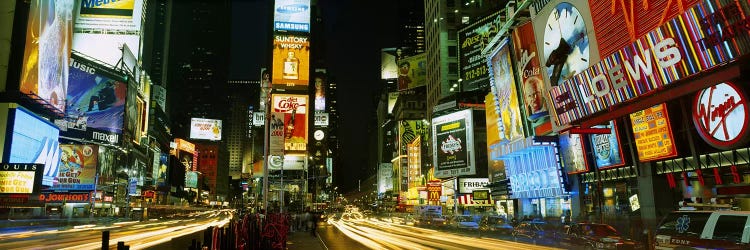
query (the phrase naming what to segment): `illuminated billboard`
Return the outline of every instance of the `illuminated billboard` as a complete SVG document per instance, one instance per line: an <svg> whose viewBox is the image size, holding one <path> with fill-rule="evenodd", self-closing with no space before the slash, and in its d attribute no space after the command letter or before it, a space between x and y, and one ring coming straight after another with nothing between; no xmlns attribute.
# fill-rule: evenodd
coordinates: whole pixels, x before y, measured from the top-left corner
<svg viewBox="0 0 750 250"><path fill-rule="evenodd" d="M275 34L273 44L273 64L271 81L275 88L306 90L308 85L310 70L310 44L309 37L289 34Z"/></svg>
<svg viewBox="0 0 750 250"><path fill-rule="evenodd" d="M533 128L534 134L538 136L547 134L553 131L548 106L550 103L547 94L548 92L542 79L541 64L539 60L532 24L528 22L519 26L513 31L512 36L514 52L515 71L521 85L520 93L523 101L524 113L528 124Z"/></svg>
<svg viewBox="0 0 750 250"><path fill-rule="evenodd" d="M4 163L0 163L0 194L27 194L38 193L41 189L42 174L44 165L42 164Z"/></svg>
<svg viewBox="0 0 750 250"><path fill-rule="evenodd" d="M74 0L59 0L57 1L31 1L29 12L26 34L24 55L20 83L20 92L27 95L38 96L31 99L40 99L61 112L65 112L65 96L68 86L68 66L70 58L72 34Z"/></svg>
<svg viewBox="0 0 750 250"><path fill-rule="evenodd" d="M563 186L563 175L558 164L558 156L555 143L540 144L534 141L534 145L503 156L502 159L506 167L507 174L512 190L512 199L523 198L553 197L565 194Z"/></svg>
<svg viewBox="0 0 750 250"><path fill-rule="evenodd" d="M283 166L283 170L304 170L306 165L305 159L305 155L291 155L287 154L282 157L278 155L269 155L269 170L281 170Z"/></svg>
<svg viewBox="0 0 750 250"><path fill-rule="evenodd" d="M635 142L638 153L638 159L642 162L661 159L676 156L677 152L667 111L666 104L662 103L640 111L630 114L630 118Z"/></svg>
<svg viewBox="0 0 750 250"><path fill-rule="evenodd" d="M383 193L387 191L388 190L392 190L393 188L393 164L391 163L380 163L378 173L378 193Z"/></svg>
<svg viewBox="0 0 750 250"><path fill-rule="evenodd" d="M424 186L420 177L422 173L421 170L422 161L421 154L421 137L417 137L416 139L409 143L407 143L407 162L408 170L409 188L413 187Z"/></svg>
<svg viewBox="0 0 750 250"><path fill-rule="evenodd" d="M397 61L396 48L385 48L381 50L381 79L394 79L398 77L398 68ZM399 49L399 53L402 51Z"/></svg>
<svg viewBox="0 0 750 250"><path fill-rule="evenodd" d="M505 170L503 162L499 160L500 152L500 143L498 125L499 116L495 110L495 99L493 93L488 93L485 97L485 107L487 143L488 171L490 181L505 179Z"/></svg>
<svg viewBox="0 0 750 250"><path fill-rule="evenodd" d="M187 173L186 171L185 182L185 187L188 188L197 188L198 186L199 173L194 171L188 171Z"/></svg>
<svg viewBox="0 0 750 250"><path fill-rule="evenodd" d="M435 169L434 176L437 178L443 178L476 174L476 167L473 132L473 115L470 108L449 114L437 117L432 119L432 130L433 165Z"/></svg>
<svg viewBox="0 0 750 250"><path fill-rule="evenodd" d="M284 155L284 147L285 133L284 135L285 127L285 119L284 121L285 114L281 112L272 112L268 121L270 134L269 135L269 155Z"/></svg>
<svg viewBox="0 0 750 250"><path fill-rule="evenodd" d="M310 0L276 0L274 7L274 31L310 32Z"/></svg>
<svg viewBox="0 0 750 250"><path fill-rule="evenodd" d="M113 72L100 65L82 59L74 55L70 68L70 83L67 95L67 107L65 119L55 121L61 129L61 133L64 137L83 139L105 144L119 145L124 124L125 114L125 105L127 90L127 86L124 82L124 77Z"/></svg>
<svg viewBox="0 0 750 250"><path fill-rule="evenodd" d="M6 138L3 145L4 151L2 157L2 162L11 163L30 163L43 164L44 166L42 185L47 186L53 186L55 177L57 176L61 152L59 144L59 130L54 124L15 104L7 103L2 103L0 106L0 121L7 121L6 129L9 131L2 131L6 135L10 135L10 141Z"/></svg>
<svg viewBox="0 0 750 250"><path fill-rule="evenodd" d="M222 121L220 120L213 119L195 118L191 118L190 135L190 139L195 139L210 140L214 141L221 140L222 130Z"/></svg>
<svg viewBox="0 0 750 250"><path fill-rule="evenodd" d="M608 128L611 132L607 134L593 134L589 135L590 142L594 156L597 168L603 169L620 166L625 164L621 147L619 141L620 141L615 121L611 121L606 125L593 126L596 128Z"/></svg>
<svg viewBox="0 0 750 250"><path fill-rule="evenodd" d="M317 69L314 76L314 103L315 111L325 111L326 107L326 92L327 82L326 74L325 70Z"/></svg>
<svg viewBox="0 0 750 250"><path fill-rule="evenodd" d="M402 91L403 90L424 86L426 82L426 68L427 64L426 59L426 53L421 53L414 56L404 58L398 61L398 90Z"/></svg>
<svg viewBox="0 0 750 250"><path fill-rule="evenodd" d="M308 138L308 131L307 127L308 123L308 95L273 94L272 97L272 112L282 117L275 117L283 122L284 152L299 151L305 151Z"/></svg>
<svg viewBox="0 0 750 250"><path fill-rule="evenodd" d="M490 74L490 81L492 92L495 96L495 110L500 118L498 126L500 141L505 142L517 140L524 137L522 118L520 114L519 104L513 72L512 70L508 44L508 40L506 38L492 53L487 62L489 66Z"/></svg>
<svg viewBox="0 0 750 250"><path fill-rule="evenodd" d="M750 7L735 1L702 1L669 20L661 21L662 25L637 38L626 46L621 48L592 66L579 70L580 74L570 77L564 84L570 88L558 91L553 89L549 92L555 103L559 123L566 124L576 121L596 113L605 112L632 100L661 91L669 85L702 72L707 72L750 53L750 38L747 32L735 31L749 21L745 18L750 11ZM663 17L670 16L669 12L662 12ZM719 22L715 19L719 16L723 17ZM733 18L723 18L729 15Z"/></svg>
<svg viewBox="0 0 750 250"><path fill-rule="evenodd" d="M500 30L505 21L499 14L501 12L495 12L459 30L458 34L460 74L462 91L469 91L479 89L485 89L490 85L488 67L482 55L482 51Z"/></svg>
<svg viewBox="0 0 750 250"><path fill-rule="evenodd" d="M83 190L90 191L94 190L95 184L95 176L97 172L98 160L98 146L94 145L84 145L65 144L60 145L61 151L60 163L57 177L55 178L56 183L51 189L58 190Z"/></svg>
<svg viewBox="0 0 750 250"><path fill-rule="evenodd" d="M560 134L559 139L560 153L562 157L562 163L568 174L572 174L585 172L589 170L588 164L585 158L583 140L579 134L569 134Z"/></svg>
<svg viewBox="0 0 750 250"><path fill-rule="evenodd" d="M139 60L140 54L140 40L143 6L143 0L127 0L109 1L87 0L76 0L75 22L72 48L76 51L111 65L116 65L123 56L122 46L127 47L134 60ZM129 68L135 66L129 64Z"/></svg>
<svg viewBox="0 0 750 250"><path fill-rule="evenodd" d="M745 143L748 138L748 123L750 123L750 115L748 112L748 100L741 87L731 82L724 82L702 90L696 93L692 108L692 120L700 136L711 146L721 149L729 149Z"/></svg>
<svg viewBox="0 0 750 250"><path fill-rule="evenodd" d="M399 124L399 133L398 131L400 149L399 154L403 155L407 155L407 145L413 142L419 138L423 140L427 140L428 130L427 125L421 120L403 120L398 122Z"/></svg>

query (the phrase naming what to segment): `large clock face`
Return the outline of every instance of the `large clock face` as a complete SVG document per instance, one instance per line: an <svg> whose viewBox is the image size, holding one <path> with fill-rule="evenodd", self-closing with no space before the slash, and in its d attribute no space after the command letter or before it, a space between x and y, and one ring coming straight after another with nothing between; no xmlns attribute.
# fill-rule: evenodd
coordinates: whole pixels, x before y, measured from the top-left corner
<svg viewBox="0 0 750 250"><path fill-rule="evenodd" d="M575 6L567 2L560 2L549 14L545 28L544 35L544 45L543 52L547 62L542 62L547 68L547 72L552 86L556 86L571 78L573 76L580 73L589 67L589 41L587 33L585 20Z"/></svg>
<svg viewBox="0 0 750 250"><path fill-rule="evenodd" d="M325 134L324 133L322 130L316 130L314 133L314 139L318 140L319 141L323 139Z"/></svg>

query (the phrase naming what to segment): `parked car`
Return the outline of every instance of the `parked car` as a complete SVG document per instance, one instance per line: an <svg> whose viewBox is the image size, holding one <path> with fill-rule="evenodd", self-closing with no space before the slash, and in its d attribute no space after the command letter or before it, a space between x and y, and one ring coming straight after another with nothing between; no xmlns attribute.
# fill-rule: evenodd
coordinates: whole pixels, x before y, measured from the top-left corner
<svg viewBox="0 0 750 250"><path fill-rule="evenodd" d="M569 247L587 249L644 249L644 245L639 242L629 239L623 238L614 228L607 224L589 223L577 223L571 225L565 226L562 233L558 235L560 244Z"/></svg>
<svg viewBox="0 0 750 250"><path fill-rule="evenodd" d="M453 217L450 224L452 229L463 230L478 230L479 228L479 223L478 223L474 220L474 216L470 215L459 215Z"/></svg>
<svg viewBox="0 0 750 250"><path fill-rule="evenodd" d="M750 211L674 211L664 217L659 225L655 234L654 247L656 249L750 249Z"/></svg>
<svg viewBox="0 0 750 250"><path fill-rule="evenodd" d="M490 232L496 232L502 234L511 234L513 230L513 226L508 223L507 219L503 216L486 216L488 217L483 217L480 223L480 230Z"/></svg>
<svg viewBox="0 0 750 250"><path fill-rule="evenodd" d="M537 239L545 237L545 235L549 234L546 223L543 221L522 221L515 227L511 233L512 237L523 237L531 239Z"/></svg>

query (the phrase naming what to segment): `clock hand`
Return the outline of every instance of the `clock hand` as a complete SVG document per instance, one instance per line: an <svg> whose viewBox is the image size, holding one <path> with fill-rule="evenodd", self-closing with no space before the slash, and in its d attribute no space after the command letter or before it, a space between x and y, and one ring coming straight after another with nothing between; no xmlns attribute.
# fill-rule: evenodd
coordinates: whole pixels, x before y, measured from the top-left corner
<svg viewBox="0 0 750 250"><path fill-rule="evenodd" d="M567 60L567 56L572 52L572 47L561 37L558 47L550 53L545 65L547 67L554 65L553 72L550 77L550 81L552 86L557 86L563 66Z"/></svg>

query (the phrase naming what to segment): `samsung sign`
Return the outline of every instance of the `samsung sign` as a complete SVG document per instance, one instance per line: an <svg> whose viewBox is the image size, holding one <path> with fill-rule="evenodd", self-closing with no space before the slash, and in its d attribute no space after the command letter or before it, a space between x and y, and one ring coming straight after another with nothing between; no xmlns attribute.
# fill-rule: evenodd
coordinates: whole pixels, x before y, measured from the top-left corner
<svg viewBox="0 0 750 250"><path fill-rule="evenodd" d="M310 0L276 0L274 8L274 31L287 31L310 32Z"/></svg>
<svg viewBox="0 0 750 250"><path fill-rule="evenodd" d="M476 190L484 190L488 189L486 187L489 183L489 179L487 178L459 178L459 182L458 185L459 189L459 193L469 194Z"/></svg>

